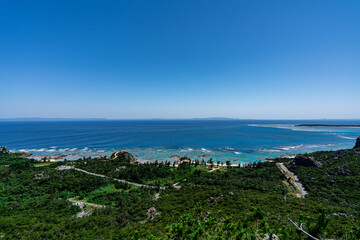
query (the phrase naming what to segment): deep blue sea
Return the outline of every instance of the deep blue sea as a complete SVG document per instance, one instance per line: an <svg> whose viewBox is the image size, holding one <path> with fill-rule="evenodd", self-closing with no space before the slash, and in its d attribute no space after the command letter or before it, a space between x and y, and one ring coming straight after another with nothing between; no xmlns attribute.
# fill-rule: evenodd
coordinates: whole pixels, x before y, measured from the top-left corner
<svg viewBox="0 0 360 240"><path fill-rule="evenodd" d="M360 125L360 120L298 120L294 121L264 120L104 120L98 121L0 121L0 146L7 146L9 150L34 153L38 155L59 154L67 154L69 159L85 155L89 156L108 155L114 151L123 149L135 154L140 161L155 160L174 160L174 155L207 160L212 157L215 161L225 162L229 160L233 163L248 163L282 155L323 150L329 150L353 147L355 140L360 134L360 128L338 127L295 127L294 125L307 123Z"/></svg>

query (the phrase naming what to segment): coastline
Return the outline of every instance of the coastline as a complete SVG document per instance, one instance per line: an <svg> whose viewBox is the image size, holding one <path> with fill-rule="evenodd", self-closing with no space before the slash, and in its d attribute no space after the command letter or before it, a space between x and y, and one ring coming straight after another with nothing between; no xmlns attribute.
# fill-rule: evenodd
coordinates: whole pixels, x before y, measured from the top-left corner
<svg viewBox="0 0 360 240"><path fill-rule="evenodd" d="M359 125L360 121L274 121L244 120L224 121L220 120L214 121L189 120L185 121L152 121L99 121L33 122L0 122L0 146L8 146L10 151L33 154L33 158L40 160L47 157L49 161L75 160L85 157L93 157L110 156L113 152L122 149L132 153L141 162L164 161L174 162L180 156L207 161L211 158L215 162L221 161L224 165L228 160L233 164L244 164L251 163L281 156L291 156L299 153L334 150L351 147L353 140L360 135L360 128L318 127L293 127L297 124L348 125Z"/></svg>
<svg viewBox="0 0 360 240"><path fill-rule="evenodd" d="M23 150L19 151L13 149L9 152L15 153L19 153L22 157L34 160L38 162L50 162L73 161L84 158L90 157L94 159L106 157L110 157L115 151L125 151L129 152L135 156L139 163L155 162L156 161L163 162L167 161L173 163L184 157L192 160L193 161L203 161L207 162L211 160L214 164L225 165L228 160L231 166L236 166L246 164L251 164L255 162L263 162L278 158L292 158L297 154L307 152L309 151L301 151L301 149L289 148L289 151L284 150L283 152L277 151L263 151L261 148L257 153L247 153L235 154L231 151L228 152L212 150L205 150L210 152L202 155L192 150L191 152L186 152L181 149L163 149L160 155L156 154L156 150L152 149L136 149L134 152L133 149L105 150L101 153L95 152L87 152L80 150L79 152L71 153L53 151L49 152L44 151L42 152L30 151L28 152ZM144 156L141 151L145 152L150 151L155 152L154 154L148 156ZM332 148L328 149L320 149L323 150L335 150ZM314 151L318 151L318 149L314 149ZM172 155L175 151L176 155ZM297 150L294 152L290 150Z"/></svg>
<svg viewBox="0 0 360 240"><path fill-rule="evenodd" d="M97 151L92 151L86 147L89 152L84 151L81 149L77 152L67 153L54 151L53 147L50 152L43 151L39 153L37 152L29 152L12 150L9 152L20 153L22 157L35 160L37 162L50 162L75 161L80 159L92 157L92 159L109 158L114 152L121 151L126 151L134 155L138 163L149 163L157 161L160 162L168 162L173 163L177 162L181 159L188 159L193 162L198 161L207 163L212 160L214 166L226 166L227 162L230 162L229 166L235 167L241 165L241 166L258 162L271 162L278 158L284 158L293 159L298 154L320 151L329 151L343 149L343 147L339 147L335 149L331 146L323 146L321 149L315 148L310 151L288 147L283 152L275 151L270 151L268 152L259 150L260 155L258 155L258 158L254 158L250 161L245 161L246 153L236 154L230 151L228 154L224 154L222 159L220 155L215 159L214 155L218 154L213 150L206 149L207 153L201 154L196 154L192 155L182 149L171 149L171 150L166 157L166 149L161 151L161 154L157 155L156 153L156 149L151 149L155 154L150 157L152 158L146 158L140 154L136 154L138 150L134 153L133 149L112 150L103 151L100 153ZM175 150L177 155L171 155ZM148 149L143 150L148 152ZM194 151L192 148L190 152ZM236 160L235 157L239 157Z"/></svg>
<svg viewBox="0 0 360 240"><path fill-rule="evenodd" d="M61 199L55 199L56 207L60 203L79 207L76 212L74 208L65 221L71 218L83 218L87 221L99 220L91 217L96 207L99 214L103 208L115 208L112 214L120 213L127 206L122 202L129 203L128 209L141 208L146 215L139 215L133 226L138 225L139 221L143 224L156 218L161 219L161 213L172 213L180 209L186 213L189 205L195 206L200 201L215 207L217 212L232 209L240 209L239 204L251 208L253 202L260 203L265 214L274 214L274 206L279 214L274 224L280 220L296 219L299 214L319 213L326 210L329 217L334 220L340 220L342 225L345 220L351 226L353 219L346 217L358 208L358 202L354 198L358 193L351 183L358 182L358 162L360 154L360 138L359 136L353 149L345 149L333 152L318 152L307 155L298 155L293 159L272 159L272 163L257 163L252 165L230 164L229 162L219 165L209 162L194 161L187 157L176 156L178 162L173 164L165 163L137 164L135 157L129 153L121 150L113 153L110 158L96 159L85 158L78 161L70 161L62 163L39 163L19 158L21 154L15 154L9 153L6 147L0 148L0 153L5 155L2 169L5 173L18 170L19 167L24 167L20 174L8 174L17 179L15 187L21 186L34 201L38 200L38 189L42 187L44 195L49 201L43 201L44 215L55 210L48 207L49 202L54 201L53 195L47 194L49 187L56 189L60 192ZM13 202L13 207L20 203L23 196L22 190L13 198L13 185L4 185ZM37 185L36 191L26 187L28 183L23 181L24 176L32 176L32 182ZM301 204L302 208L294 213L293 209L297 204ZM19 218L24 219L23 208L19 208ZM132 217L139 213L128 210ZM34 218L30 215L26 221L30 222ZM62 171L67 171L65 178L58 176L63 176ZM100 215L108 220L109 214ZM293 215L284 216L283 212L288 212ZM5 234L11 234L12 228ZM29 208L34 208L30 201ZM14 215L5 220L10 221ZM243 215L248 214L245 208ZM187 199L195 199L191 203ZM257 228L259 221L255 219ZM112 199L108 196L118 196ZM333 200L333 195L338 197ZM357 168L353 169L355 163ZM135 201L125 201L129 199ZM332 228L337 229L336 225Z"/></svg>
<svg viewBox="0 0 360 240"><path fill-rule="evenodd" d="M249 152L245 151L242 151L229 147L219 149L193 148L170 149L164 148L140 148L106 149L93 149L89 147L79 148L73 147L63 148L49 147L51 148L28 149L10 149L10 152L17 153L21 153L23 157L40 162L58 162L66 160L71 161L90 157L96 159L96 158L109 157L115 152L119 150L123 150L133 154L140 163L153 162L165 162L167 161L172 163L177 161L182 157L187 157L195 161L196 160L208 162L210 159L216 164L225 164L228 160L232 165L245 164L251 164L255 162L259 162L270 161L276 158L292 158L297 154L314 152L319 151L330 151L349 148L353 147L351 142L350 144L343 144L335 145L331 144L317 145L307 145L301 144L284 146L267 149L256 149Z"/></svg>
<svg viewBox="0 0 360 240"><path fill-rule="evenodd" d="M360 125L351 125L335 124L298 124L293 126L298 127L343 127L356 128L360 128Z"/></svg>

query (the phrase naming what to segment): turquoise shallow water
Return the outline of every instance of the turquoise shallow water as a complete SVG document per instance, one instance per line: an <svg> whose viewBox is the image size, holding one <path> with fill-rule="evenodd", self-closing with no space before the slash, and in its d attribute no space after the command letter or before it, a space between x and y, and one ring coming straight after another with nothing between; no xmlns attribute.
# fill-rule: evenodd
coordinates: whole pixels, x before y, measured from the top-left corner
<svg viewBox="0 0 360 240"><path fill-rule="evenodd" d="M328 150L344 148L350 148L354 145L356 137L360 136L360 128L334 127L298 127L294 125L306 123L360 125L360 120L308 120L286 121L264 120L151 120L144 121L136 120L108 120L105 121L0 121L0 146L4 145L13 151L25 151L39 155L66 154L68 159L75 159L81 156L109 155L116 150L125 149L137 156L140 161L153 161L176 160L176 156L187 156L194 158L207 160L212 157L215 161L225 162L229 160L233 163L248 163L282 155L323 150Z"/></svg>

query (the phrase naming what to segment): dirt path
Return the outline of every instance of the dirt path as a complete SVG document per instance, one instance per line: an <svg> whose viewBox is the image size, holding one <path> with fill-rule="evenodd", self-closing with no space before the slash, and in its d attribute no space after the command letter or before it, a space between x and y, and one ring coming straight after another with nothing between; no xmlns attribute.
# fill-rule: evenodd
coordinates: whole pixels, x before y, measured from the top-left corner
<svg viewBox="0 0 360 240"><path fill-rule="evenodd" d="M110 177L103 175L90 172L87 171L82 169L77 168L70 166L60 166L59 165L58 170L68 170L73 169L77 171L82 172L89 175L106 178L110 178ZM156 188L158 187L150 185L145 184L141 184L132 182L126 180L114 178L112 178L113 180L125 183L139 187ZM177 183L173 185L173 187L178 189L182 187L178 185L176 185L180 183ZM161 190L166 189L166 187L160 187Z"/></svg>
<svg viewBox="0 0 360 240"><path fill-rule="evenodd" d="M278 163L276 164L281 172L288 178L290 178L290 182L292 186L296 188L300 193L300 196L298 197L304 198L308 193L303 186L298 177L287 168L284 164L285 163Z"/></svg>
<svg viewBox="0 0 360 240"><path fill-rule="evenodd" d="M181 183L179 182L176 183L171 186L175 188L177 189L180 189L181 187L181 186L177 184Z"/></svg>
<svg viewBox="0 0 360 240"><path fill-rule="evenodd" d="M156 188L158 187L154 186L143 184L136 183L128 181L122 179L112 178L113 180L125 183L139 187ZM73 169L77 171L85 173L91 175L100 177L109 178L110 178L110 177L103 175L90 172L88 172L88 171L77 168L74 167ZM165 189L165 187L160 187L160 189Z"/></svg>
<svg viewBox="0 0 360 240"><path fill-rule="evenodd" d="M212 172L220 169L221 168L214 168L211 170L207 172Z"/></svg>
<svg viewBox="0 0 360 240"><path fill-rule="evenodd" d="M118 156L118 154L122 151L116 151L114 154L114 158L115 160Z"/></svg>

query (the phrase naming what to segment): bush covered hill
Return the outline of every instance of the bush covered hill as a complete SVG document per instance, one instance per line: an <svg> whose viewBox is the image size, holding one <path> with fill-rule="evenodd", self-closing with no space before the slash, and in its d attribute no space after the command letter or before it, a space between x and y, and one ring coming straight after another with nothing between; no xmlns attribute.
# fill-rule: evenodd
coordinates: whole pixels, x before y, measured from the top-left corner
<svg viewBox="0 0 360 240"><path fill-rule="evenodd" d="M22 157L19 153L0 152L0 238L5 239L307 239L306 235L294 226L289 219L309 234L319 239L360 239L360 149L349 149L340 151L318 152L305 155L320 163L320 167L288 164L292 159L277 159L272 162L257 163L243 167L219 166L211 162L207 164L201 161L184 161L176 167L170 162L157 162L149 164L137 164L129 154L116 154L109 158L79 160L54 163L46 162L39 163ZM277 168L281 162L291 171L296 174L309 194L304 198L298 198L290 179ZM70 166L69 168L59 168L60 164ZM144 185L140 186L131 183L139 183Z"/></svg>

